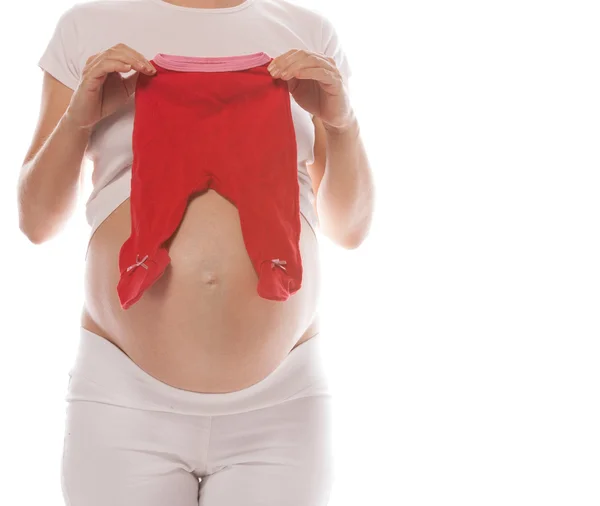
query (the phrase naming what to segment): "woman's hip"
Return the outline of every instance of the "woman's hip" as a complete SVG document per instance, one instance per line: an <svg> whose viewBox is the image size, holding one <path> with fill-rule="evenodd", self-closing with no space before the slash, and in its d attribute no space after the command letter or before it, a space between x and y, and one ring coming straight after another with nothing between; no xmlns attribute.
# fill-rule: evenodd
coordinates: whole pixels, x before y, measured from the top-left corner
<svg viewBox="0 0 600 506"><path fill-rule="evenodd" d="M70 402L67 409L62 468L63 494L69 506L128 506L134 504L149 506L229 506L235 504L250 506L326 506L334 479L331 428L330 397L318 395L296 398L270 407L228 415L208 416L194 416L134 409L97 402Z"/></svg>
<svg viewBox="0 0 600 506"><path fill-rule="evenodd" d="M322 361L320 334L303 343L293 350L273 373L249 388L229 393L201 393L181 390L161 382L143 371L116 346L103 338L82 328L80 342L68 389L62 479L64 496L71 506L121 505L130 504L188 506L201 504L205 506L224 506L229 504L310 506L326 504L333 477L331 397Z"/></svg>

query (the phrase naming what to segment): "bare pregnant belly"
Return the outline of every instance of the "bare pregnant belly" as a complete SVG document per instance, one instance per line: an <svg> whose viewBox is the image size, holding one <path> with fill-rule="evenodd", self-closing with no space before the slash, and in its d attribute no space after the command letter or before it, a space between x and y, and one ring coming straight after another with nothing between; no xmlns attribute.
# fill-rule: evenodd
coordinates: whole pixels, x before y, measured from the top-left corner
<svg viewBox="0 0 600 506"><path fill-rule="evenodd" d="M303 215L300 244L303 266L302 288L284 302L267 300L258 296L256 289L258 279L244 245L238 212L234 205L212 190L192 198L180 226L168 243L171 263L158 281L144 293L141 299L127 310L121 308L116 289L119 277L118 256L121 246L130 234L130 214L129 199L121 204L98 228L90 241L85 270L85 301L82 317L82 326L114 343L145 371L160 380L175 387L200 392L228 392L246 388L270 374L292 349L318 333L317 301L319 290L319 263L317 238Z"/></svg>

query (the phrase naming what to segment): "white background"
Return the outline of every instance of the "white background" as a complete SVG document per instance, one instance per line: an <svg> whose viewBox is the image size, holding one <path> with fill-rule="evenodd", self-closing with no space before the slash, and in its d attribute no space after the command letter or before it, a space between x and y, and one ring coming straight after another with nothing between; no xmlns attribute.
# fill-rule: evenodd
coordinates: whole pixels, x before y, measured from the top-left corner
<svg viewBox="0 0 600 506"><path fill-rule="evenodd" d="M338 29L354 71L352 96L377 182L377 209L370 236L358 250L345 251L321 236L324 279L321 311L330 373L335 395L337 479L330 506L367 505L445 506L600 505L599 315L600 247L599 233L600 33L596 2L547 0L358 2L314 0L302 3L325 11ZM88 232L82 205L58 238L34 247L19 233L16 209L16 179L37 119L42 73L36 64L59 16L72 2L34 0L5 4L0 22L1 63L0 194L2 281L0 375L0 505L62 505L59 476L67 372L74 357L81 307L84 252Z"/></svg>

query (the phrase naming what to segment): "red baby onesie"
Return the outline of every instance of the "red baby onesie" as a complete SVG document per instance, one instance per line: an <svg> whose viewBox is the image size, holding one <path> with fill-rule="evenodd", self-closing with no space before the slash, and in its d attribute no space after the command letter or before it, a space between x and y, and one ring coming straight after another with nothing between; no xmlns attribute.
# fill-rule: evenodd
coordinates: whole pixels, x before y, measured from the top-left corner
<svg viewBox="0 0 600 506"><path fill-rule="evenodd" d="M224 57L192 57L158 53L151 61L158 71L152 76L140 73L136 86L134 126L132 139L133 157L130 202L131 210L131 234L121 247L119 258L120 277L117 288L122 308L127 310L162 274L171 260L164 244L172 235L181 221L191 194L211 188L234 204L238 209L244 243L258 278L257 293L264 298L284 302L301 287L302 267L299 245L300 234L299 187L297 172L297 148L287 82L272 77L266 68L272 59L265 53Z"/></svg>

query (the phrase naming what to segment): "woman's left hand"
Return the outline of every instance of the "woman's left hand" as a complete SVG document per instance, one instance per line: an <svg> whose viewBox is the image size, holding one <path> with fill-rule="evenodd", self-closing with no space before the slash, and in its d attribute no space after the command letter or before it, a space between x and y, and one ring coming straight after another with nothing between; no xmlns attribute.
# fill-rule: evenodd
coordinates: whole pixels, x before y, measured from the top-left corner
<svg viewBox="0 0 600 506"><path fill-rule="evenodd" d="M303 109L319 118L326 129L343 130L351 125L355 119L345 84L333 58L317 53L304 50L291 50L273 59L268 69L272 76L287 81L290 92L295 100Z"/></svg>

